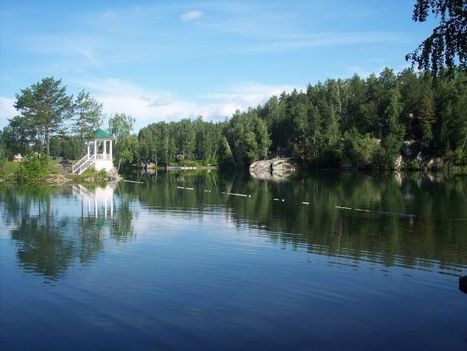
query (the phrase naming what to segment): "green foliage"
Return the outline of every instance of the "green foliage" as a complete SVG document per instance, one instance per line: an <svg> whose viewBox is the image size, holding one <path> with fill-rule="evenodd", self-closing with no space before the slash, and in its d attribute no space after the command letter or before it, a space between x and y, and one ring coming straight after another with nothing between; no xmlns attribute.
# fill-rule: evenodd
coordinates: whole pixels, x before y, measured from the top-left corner
<svg viewBox="0 0 467 351"><path fill-rule="evenodd" d="M337 167L343 164L364 168L392 169L400 155L401 146L405 140L414 141L409 144L425 158L444 156L452 160L461 160L462 151L467 143L467 89L464 82L467 78L464 71L456 70L450 78L442 77L435 79L428 73L417 73L410 69L397 74L390 69L385 69L379 74L363 79L355 75L349 79L334 79L308 86L305 92L295 90L269 99L264 105L241 112L237 111L227 122L217 124L205 122L201 120L151 124L141 130L138 137L140 158L143 162L166 163L176 162L178 155L185 160L215 160L223 168L245 168L253 161L273 155L293 157L307 167ZM412 164L408 158L405 163Z"/></svg>
<svg viewBox="0 0 467 351"><path fill-rule="evenodd" d="M103 106L95 99L88 93L83 90L78 95L75 100L74 105L74 109L75 115L73 123L73 129L76 134L82 139L89 137L90 134L101 126L103 117L102 114L102 110Z"/></svg>
<svg viewBox="0 0 467 351"><path fill-rule="evenodd" d="M101 184L105 183L108 179L108 173L104 170L97 171L92 167L90 168L89 168L80 175L73 175L72 178L74 182L80 183L91 184L89 185L96 184Z"/></svg>
<svg viewBox="0 0 467 351"><path fill-rule="evenodd" d="M466 43L467 33L467 6L465 0L417 0L415 4L412 19L417 22L425 22L431 13L439 19L439 23L433 30L432 34L422 42L416 50L406 56L406 59L411 61L417 64L419 69L431 70L435 73L439 72L443 67L454 68L457 61L464 70L467 68L467 47Z"/></svg>
<svg viewBox="0 0 467 351"><path fill-rule="evenodd" d="M24 183L33 183L42 181L50 172L49 159L47 156L42 155L35 153L26 157L16 170L15 176L18 181Z"/></svg>
<svg viewBox="0 0 467 351"><path fill-rule="evenodd" d="M61 157L66 160L77 160L81 158L84 147L84 143L80 136L59 136L55 137L52 137L50 143L50 156Z"/></svg>
<svg viewBox="0 0 467 351"><path fill-rule="evenodd" d="M124 114L115 114L109 121L109 130L114 138L114 147L113 151L114 155L118 161L118 169L120 169L121 164L129 164L137 159L137 153L139 149L137 137L131 134L135 120L131 116Z"/></svg>
<svg viewBox="0 0 467 351"><path fill-rule="evenodd" d="M258 117L256 111L250 110L244 113L236 112L229 122L225 130L225 134L230 146L235 163L240 167L248 167L251 162L255 160L266 158L271 144L267 127L265 121Z"/></svg>
<svg viewBox="0 0 467 351"><path fill-rule="evenodd" d="M165 122L154 123L142 128L138 134L138 159L145 164L153 163L166 165L181 160L196 160L206 164L216 164L218 160L219 150L219 146L222 134L222 125L209 122L205 122L200 118L193 121L189 119L184 119L178 122L165 123Z"/></svg>
<svg viewBox="0 0 467 351"><path fill-rule="evenodd" d="M16 95L15 108L21 112L20 118L22 134L33 142L45 146L46 153L50 155L50 139L52 135L63 132L63 123L72 116L73 110L72 98L66 94L66 87L62 85L61 80L57 80L52 77L46 77L39 82L26 89L22 89L20 93Z"/></svg>
<svg viewBox="0 0 467 351"><path fill-rule="evenodd" d="M3 167L5 163L6 163L8 159L7 154L6 146L0 139L0 167Z"/></svg>
<svg viewBox="0 0 467 351"><path fill-rule="evenodd" d="M453 151L448 153L448 158L454 165L459 166L467 166L467 145L463 148L459 148Z"/></svg>
<svg viewBox="0 0 467 351"><path fill-rule="evenodd" d="M371 167L374 161L375 157L380 151L380 145L379 141L375 138L371 137L369 133L363 134L365 135L360 134L356 128L353 128L348 131L344 133L345 145L345 151L346 157L352 166L359 168L367 168Z"/></svg>
<svg viewBox="0 0 467 351"><path fill-rule="evenodd" d="M225 136L223 137L222 137L220 146L219 151L219 165L221 170L226 171L230 171L234 169L235 169L236 165L231 148Z"/></svg>
<svg viewBox="0 0 467 351"><path fill-rule="evenodd" d="M137 135L132 134L134 119L126 114L116 114L110 118L108 127L114 138L114 155L119 165L165 165L183 162L197 164L218 164L222 169L245 168L253 161L273 156L293 157L305 167L338 167L344 164L362 168L393 169L405 140L413 152L404 160L405 164L422 167L425 159L444 158L456 165L465 165L465 151L467 147L467 75L464 68L453 68L450 76L439 76L407 69L398 74L390 69L384 69L379 75L373 74L365 79L355 75L349 79L330 79L307 87L306 91L294 91L270 98L265 104L242 112L236 111L231 118L219 123L207 122L200 117L194 120L184 119L177 122L157 122L142 128ZM17 153L25 154L41 150L45 144L52 155L70 159L79 159L83 150L83 139L90 131L100 124L102 105L85 92L81 91L73 103L59 80L46 78L21 92L15 104L22 114L13 118L0 134L0 158L9 158ZM63 134L64 122L72 113L75 117L73 128L75 135ZM421 161L411 162L417 153L421 153Z"/></svg>

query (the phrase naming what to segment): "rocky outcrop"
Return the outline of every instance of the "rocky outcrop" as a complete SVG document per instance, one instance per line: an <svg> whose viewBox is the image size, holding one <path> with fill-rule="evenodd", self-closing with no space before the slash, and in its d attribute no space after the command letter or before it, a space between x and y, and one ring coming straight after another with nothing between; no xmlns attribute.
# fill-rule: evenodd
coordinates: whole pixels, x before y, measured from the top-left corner
<svg viewBox="0 0 467 351"><path fill-rule="evenodd" d="M117 169L114 166L108 173L108 180L112 182L117 182L123 179L118 173Z"/></svg>
<svg viewBox="0 0 467 351"><path fill-rule="evenodd" d="M295 172L296 168L295 164L291 160L287 158L275 158L268 160L261 160L253 162L249 167L250 175L254 177L259 179L272 180L283 180L285 179Z"/></svg>
<svg viewBox="0 0 467 351"><path fill-rule="evenodd" d="M441 158L429 158L431 159L427 159L425 163L427 168L431 170L439 169L443 166L443 162Z"/></svg>
<svg viewBox="0 0 467 351"><path fill-rule="evenodd" d="M394 164L394 169L397 171L401 170L403 167L403 159L401 155L400 155L395 159Z"/></svg>

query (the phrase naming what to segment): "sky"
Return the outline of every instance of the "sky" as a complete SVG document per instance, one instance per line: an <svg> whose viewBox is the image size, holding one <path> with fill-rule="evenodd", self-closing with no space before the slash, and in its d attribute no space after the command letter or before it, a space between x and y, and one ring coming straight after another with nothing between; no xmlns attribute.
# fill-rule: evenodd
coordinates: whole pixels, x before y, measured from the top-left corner
<svg viewBox="0 0 467 351"><path fill-rule="evenodd" d="M69 94L75 94L84 89L102 103L107 117L115 113L127 113L136 119L135 130L157 121L171 121L202 116L204 120L222 121L237 109L244 110L264 102L271 96L286 91L305 89L307 85L331 78L347 78L356 73L362 76L380 72L385 66L399 71L411 65L405 61L405 55L413 50L432 30L434 22L416 23L411 20L413 0L384 0L223 1L19 1L0 0L0 129L18 112L13 107L17 93L49 75L62 80Z"/></svg>

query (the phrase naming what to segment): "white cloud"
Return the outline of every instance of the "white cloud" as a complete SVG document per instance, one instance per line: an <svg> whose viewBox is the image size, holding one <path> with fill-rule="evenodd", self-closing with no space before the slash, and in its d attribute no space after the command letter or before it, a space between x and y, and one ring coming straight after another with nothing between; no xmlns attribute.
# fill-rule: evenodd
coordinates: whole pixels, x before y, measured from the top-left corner
<svg viewBox="0 0 467 351"><path fill-rule="evenodd" d="M15 100L12 98L4 97L0 97L0 128L2 128L8 124L8 120L18 114L15 108L14 109L14 104Z"/></svg>
<svg viewBox="0 0 467 351"><path fill-rule="evenodd" d="M180 16L180 19L185 22L195 20L200 18L204 14L200 11L196 10L192 10L184 13Z"/></svg>
<svg viewBox="0 0 467 351"><path fill-rule="evenodd" d="M127 113L136 119L136 130L150 123L161 121L175 121L184 118L194 118L201 116L206 120L219 121L231 116L236 110L245 110L249 107L254 107L264 102L273 95L278 95L285 91L290 91L294 87L287 85L265 85L252 82L244 83L233 86L221 92L203 95L193 99L177 96L171 92L146 89L125 81L112 78L103 80L90 80L75 82L79 85L91 90L93 94L104 106L104 112L109 115L116 113Z"/></svg>

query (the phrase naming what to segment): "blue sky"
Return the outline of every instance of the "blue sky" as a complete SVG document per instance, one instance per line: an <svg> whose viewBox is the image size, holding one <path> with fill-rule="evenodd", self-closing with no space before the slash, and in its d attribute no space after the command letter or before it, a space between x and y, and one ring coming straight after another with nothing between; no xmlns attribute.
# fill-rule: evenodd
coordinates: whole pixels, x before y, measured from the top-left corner
<svg viewBox="0 0 467 351"><path fill-rule="evenodd" d="M236 109L245 109L263 102L270 96L292 88L303 89L307 84L330 78L348 77L356 73L366 76L387 66L398 71L408 66L403 58L431 31L433 23L415 24L411 19L413 0L391 0L225 1L0 1L0 128L16 113L13 107L16 93L46 76L61 78L70 93L75 94L82 89L87 90L103 103L107 115L118 112L128 113L135 117L137 129L149 123L164 120L168 121L201 115L207 120L222 120Z"/></svg>

